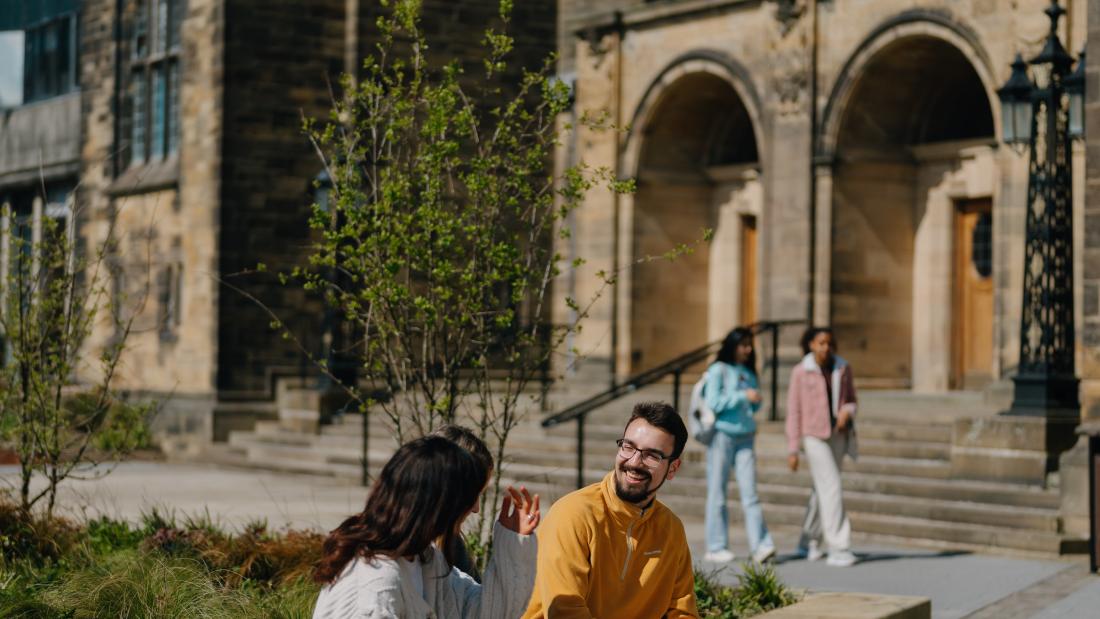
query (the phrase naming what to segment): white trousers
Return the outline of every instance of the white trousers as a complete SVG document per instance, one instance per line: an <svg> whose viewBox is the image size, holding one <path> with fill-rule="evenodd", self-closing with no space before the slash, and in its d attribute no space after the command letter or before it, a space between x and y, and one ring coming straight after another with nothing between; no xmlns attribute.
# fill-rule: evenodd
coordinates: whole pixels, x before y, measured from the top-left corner
<svg viewBox="0 0 1100 619"><path fill-rule="evenodd" d="M850 522L843 506L840 472L842 458L847 451L848 433L834 432L830 438L826 440L808 436L803 437L803 446L813 483L813 491L803 525L803 538L823 541L826 548L831 552L849 550L851 531Z"/></svg>

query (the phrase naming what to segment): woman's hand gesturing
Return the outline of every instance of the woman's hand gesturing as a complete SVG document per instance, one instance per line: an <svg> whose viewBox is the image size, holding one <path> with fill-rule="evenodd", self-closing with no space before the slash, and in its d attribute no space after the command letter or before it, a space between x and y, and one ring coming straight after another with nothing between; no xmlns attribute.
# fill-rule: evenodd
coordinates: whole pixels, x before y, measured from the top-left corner
<svg viewBox="0 0 1100 619"><path fill-rule="evenodd" d="M501 525L521 535L528 535L534 532L540 521L539 497L536 493L533 498L525 487L521 486L519 491L508 485L498 519Z"/></svg>

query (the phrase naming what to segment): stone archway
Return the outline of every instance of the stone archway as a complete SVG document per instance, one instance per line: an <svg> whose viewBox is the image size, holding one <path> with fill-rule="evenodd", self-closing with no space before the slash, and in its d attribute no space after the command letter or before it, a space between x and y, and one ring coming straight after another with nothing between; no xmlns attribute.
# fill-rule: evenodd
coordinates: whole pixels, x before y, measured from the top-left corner
<svg viewBox="0 0 1100 619"><path fill-rule="evenodd" d="M955 252L968 251L960 238L991 243L996 170L993 155L995 125L986 70L957 34L928 24L909 24L889 32L860 51L832 101L834 116L826 118L822 142L834 155L831 204L830 315L841 349L867 385L928 391L976 385L960 381L960 346L970 345L970 358L986 365L972 369L979 380L990 373L993 345L992 287L974 309L959 311L959 287L976 267L982 284L991 279L990 262L972 263L990 256L983 244L980 253L960 259ZM979 211L979 218L959 219Z"/></svg>
<svg viewBox="0 0 1100 619"><path fill-rule="evenodd" d="M640 107L635 129L625 152L626 170L634 170L638 185L627 220L630 230L628 257L634 264L629 274L629 295L622 315L628 325L627 352L631 371L643 370L720 337L731 327L753 317L756 297L756 235L763 199L755 121L737 80L719 63L692 60L665 72ZM644 259L662 254L681 243L690 244L700 239L704 229L714 230L714 240L673 261Z"/></svg>

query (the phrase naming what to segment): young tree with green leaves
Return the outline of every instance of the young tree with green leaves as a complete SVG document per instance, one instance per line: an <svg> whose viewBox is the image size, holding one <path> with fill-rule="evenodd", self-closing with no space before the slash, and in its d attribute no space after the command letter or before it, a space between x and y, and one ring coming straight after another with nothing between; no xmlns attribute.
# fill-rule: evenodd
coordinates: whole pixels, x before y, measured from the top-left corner
<svg viewBox="0 0 1100 619"><path fill-rule="evenodd" d="M454 421L474 426L502 462L508 437L522 417L524 388L544 370L595 300L568 300L577 318L573 324L548 325L551 284L568 265L554 249L554 237L567 238L566 217L594 187L616 192L632 192L633 182L616 179L610 170L579 164L555 173L552 156L566 132L577 129L559 121L572 104L570 87L552 78L553 57L533 70L516 70L508 64L514 42L507 32L513 2L502 0L497 20L485 31L480 75L466 75L457 62L437 63L419 26L420 4L417 0L394 0L377 23L380 34L374 53L364 60L362 75L342 79L343 94L326 120L307 119L304 126L333 184L327 200L315 206L311 223L320 237L308 265L287 276L324 297L358 336L352 350L371 393L386 394L373 399L357 386L348 386L349 395L362 409L382 410L400 442ZM603 122L579 120L595 130L617 130ZM601 274L609 285L616 274ZM489 501L499 495L499 480Z"/></svg>
<svg viewBox="0 0 1100 619"><path fill-rule="evenodd" d="M118 300L111 296L107 268L114 243L112 235L85 251L78 251L72 213L64 220L42 215L37 225L5 211L3 221L5 270L0 275L0 445L9 445L19 457L18 494L20 507L26 515L43 501L48 518L56 507L59 487L65 480L102 476L107 471L99 465L116 460L147 440L145 420L150 407L129 405L118 398L113 388L124 346L147 294L138 295L135 312L124 312L110 305ZM88 345L94 324L102 319L112 322L114 336L102 350L90 350Z"/></svg>

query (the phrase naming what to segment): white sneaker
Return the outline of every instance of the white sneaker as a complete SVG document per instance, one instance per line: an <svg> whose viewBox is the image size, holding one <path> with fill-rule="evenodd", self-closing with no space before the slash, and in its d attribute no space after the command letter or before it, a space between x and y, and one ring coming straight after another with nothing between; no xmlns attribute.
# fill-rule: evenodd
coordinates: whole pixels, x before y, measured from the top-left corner
<svg viewBox="0 0 1100 619"><path fill-rule="evenodd" d="M806 557L808 561L817 561L825 557L825 552L820 543L815 540L809 542Z"/></svg>
<svg viewBox="0 0 1100 619"><path fill-rule="evenodd" d="M715 551L708 551L703 558L705 562L716 563L728 563L733 561L736 557L734 553L727 549L723 549Z"/></svg>
<svg viewBox="0 0 1100 619"><path fill-rule="evenodd" d="M849 567L853 565L857 562L856 556L849 551L834 551L829 553L826 561L827 565L835 567Z"/></svg>
<svg viewBox="0 0 1100 619"><path fill-rule="evenodd" d="M776 550L774 546L762 546L753 553L752 558L754 562L762 564L774 558L776 554Z"/></svg>
<svg viewBox="0 0 1100 619"><path fill-rule="evenodd" d="M796 556L811 561L817 561L825 557L825 553L821 546L817 541L811 540L808 544L808 546L799 546L795 552Z"/></svg>

